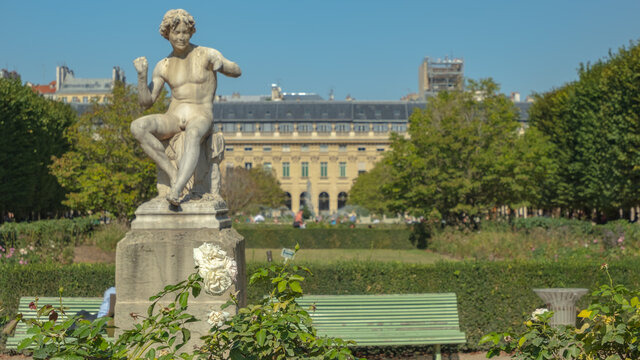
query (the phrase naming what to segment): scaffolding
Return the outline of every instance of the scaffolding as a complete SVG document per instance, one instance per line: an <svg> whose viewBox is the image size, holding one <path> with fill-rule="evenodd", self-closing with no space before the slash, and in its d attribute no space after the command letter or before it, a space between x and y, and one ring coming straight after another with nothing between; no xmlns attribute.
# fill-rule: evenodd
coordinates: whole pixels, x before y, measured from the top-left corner
<svg viewBox="0 0 640 360"><path fill-rule="evenodd" d="M423 97L428 96L432 96L441 91L463 90L464 84L464 61L460 58L456 58L450 59L446 57L443 59L432 59L429 57L425 57L419 68L419 92Z"/></svg>

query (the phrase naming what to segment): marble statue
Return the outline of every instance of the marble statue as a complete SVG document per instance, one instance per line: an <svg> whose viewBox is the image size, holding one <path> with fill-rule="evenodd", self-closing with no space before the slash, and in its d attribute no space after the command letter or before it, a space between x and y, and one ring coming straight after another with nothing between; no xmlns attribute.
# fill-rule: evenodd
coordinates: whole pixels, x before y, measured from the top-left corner
<svg viewBox="0 0 640 360"><path fill-rule="evenodd" d="M220 181L220 173L219 164L223 157L224 141L221 134L213 134L213 106L217 85L217 72L230 77L239 77L242 71L237 64L223 57L221 53L214 49L193 44L189 41L196 30L194 18L184 9L169 10L165 15L160 26L160 34L170 42L173 50L167 57L159 61L151 74L151 82L147 85L148 62L144 56L133 60L138 76L139 103L146 108L150 107L158 98L165 83L169 85L171 92L171 101L168 111L164 114L154 114L141 117L132 122L131 130L143 149L158 165L158 193L174 206L179 206L182 200L205 197L221 201L219 193Z"/></svg>

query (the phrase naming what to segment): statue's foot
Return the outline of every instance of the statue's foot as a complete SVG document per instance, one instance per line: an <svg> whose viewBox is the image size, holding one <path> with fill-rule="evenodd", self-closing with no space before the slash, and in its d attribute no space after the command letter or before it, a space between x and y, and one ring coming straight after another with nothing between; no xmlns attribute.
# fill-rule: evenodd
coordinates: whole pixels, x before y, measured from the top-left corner
<svg viewBox="0 0 640 360"><path fill-rule="evenodd" d="M175 206L179 206L180 204L180 200L179 195L172 193L174 192L169 192L171 193L167 194L166 199L171 205Z"/></svg>

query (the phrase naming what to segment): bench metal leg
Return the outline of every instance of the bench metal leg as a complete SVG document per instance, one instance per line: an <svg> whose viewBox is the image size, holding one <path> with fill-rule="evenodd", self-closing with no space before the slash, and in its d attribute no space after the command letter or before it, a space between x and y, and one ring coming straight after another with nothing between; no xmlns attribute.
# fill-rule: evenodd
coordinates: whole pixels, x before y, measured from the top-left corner
<svg viewBox="0 0 640 360"><path fill-rule="evenodd" d="M434 360L442 360L441 355L441 348L440 344L437 344L434 346L435 350Z"/></svg>

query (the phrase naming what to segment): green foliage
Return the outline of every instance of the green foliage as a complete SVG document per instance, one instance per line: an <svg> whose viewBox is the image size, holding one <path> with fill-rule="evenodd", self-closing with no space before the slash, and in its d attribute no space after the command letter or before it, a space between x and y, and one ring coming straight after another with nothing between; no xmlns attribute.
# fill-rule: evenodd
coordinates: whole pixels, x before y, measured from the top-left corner
<svg viewBox="0 0 640 360"><path fill-rule="evenodd" d="M222 181L221 194L227 203L231 214L236 214L242 212L257 213L261 207L272 208L276 208L284 204L285 195L274 173L260 166L250 169L246 169L242 167L228 168L225 170L224 177Z"/></svg>
<svg viewBox="0 0 640 360"><path fill-rule="evenodd" d="M113 222L109 224L102 225L95 230L91 235L88 241L93 244L97 246L104 251L111 252L115 251L118 241L122 240L126 234L129 229L129 227L122 223L118 222Z"/></svg>
<svg viewBox="0 0 640 360"><path fill-rule="evenodd" d="M8 313L15 314L18 308L20 297L51 296L58 296L58 291L61 287L65 289L65 296L80 297L102 297L105 290L115 284L115 266L111 264L84 264L62 265L58 263L30 264L24 266L5 264L0 264L0 300L6 307Z"/></svg>
<svg viewBox="0 0 640 360"><path fill-rule="evenodd" d="M4 215L8 212L14 212L16 219L43 216L62 209L60 202L65 195L55 178L49 174L48 166L52 156L61 156L68 148L68 143L64 136L64 131L76 121L76 115L68 105L55 101L46 99L36 93L30 88L21 84L19 79L0 79L0 132L3 136L0 147L0 215Z"/></svg>
<svg viewBox="0 0 640 360"><path fill-rule="evenodd" d="M376 214L391 214L388 210L390 206L390 202L382 192L382 186L391 182L390 176L392 175L391 168L387 162L382 161L377 163L369 172L362 173L355 179L354 183L349 192L348 203L360 206Z"/></svg>
<svg viewBox="0 0 640 360"><path fill-rule="evenodd" d="M385 205L392 211L398 213L408 213L431 220L445 219L449 224L461 222L465 217L480 214L502 205L518 206L538 203L545 177L553 171L547 154L550 147L544 138L535 134L520 136L516 109L512 102L503 95L497 94L498 86L489 79L478 82L471 81L468 92L445 92L429 99L427 109L414 111L410 119L409 138L393 135L392 140L392 150L386 153L381 166L389 171L380 171L388 180L379 179L380 189L388 201ZM475 95L483 97L480 101L476 100Z"/></svg>
<svg viewBox="0 0 640 360"><path fill-rule="evenodd" d="M351 249L409 249L414 248L409 240L410 231L407 227L385 228L381 229L373 228L315 228L297 229L290 226L278 225L274 226L262 225L254 225L248 226L234 225L235 229L245 238L246 248L279 248L284 247L293 248L297 242L306 249L338 248Z"/></svg>
<svg viewBox="0 0 640 360"><path fill-rule="evenodd" d="M609 360L638 359L640 355L638 340L640 333L640 291L632 291L620 284L615 285L608 270L608 264L601 266L605 271L609 281L592 293L592 303L578 314L583 324L577 329L571 326L550 327L548 323L552 313L546 313L525 322L526 328L522 334L517 335L509 332L501 333L493 332L482 338L481 343L488 342L493 344L488 357L497 356L502 350L514 354L516 359L605 359Z"/></svg>
<svg viewBox="0 0 640 360"><path fill-rule="evenodd" d="M228 354L233 359L280 359L299 358L322 359L353 359L347 343L340 339L317 336L308 312L295 303L295 299L303 295L301 284L306 278L302 276L311 274L309 269L284 262L284 264L273 264L266 268L259 269L250 277L250 284L263 283L268 290L268 296L262 298L255 304L241 309L232 318L213 326L205 340L203 352L210 355L209 359L221 359L223 354ZM296 245L296 251L300 248ZM232 305L235 301L227 304Z"/></svg>
<svg viewBox="0 0 640 360"><path fill-rule="evenodd" d="M630 223L624 220L610 222L604 225L593 225L589 222L576 220L536 217L525 219L515 219L510 223L503 221L485 221L481 223L479 231L470 231L465 228L449 227L433 233L429 240L429 248L440 254L460 258L483 260L530 259L552 259L556 260L573 259L590 259L611 260L640 254L640 226L636 223Z"/></svg>
<svg viewBox="0 0 640 360"><path fill-rule="evenodd" d="M530 124L547 136L554 145L552 158L558 171L549 180L543 196L545 208L558 207L582 211L582 216L591 216L591 210L596 210L609 219L618 218L618 208L629 208L638 204L640 191L640 84L637 77L640 72L640 45L632 42L628 48L620 48L617 53L610 53L608 58L591 65L581 65L578 72L579 80L538 96L530 111Z"/></svg>
<svg viewBox="0 0 640 360"><path fill-rule="evenodd" d="M231 318L214 323L209 333L201 338L204 345L192 353L180 350L192 337L185 325L199 320L187 312L189 296L197 297L205 285L202 277L196 272L188 276L187 280L168 286L148 300L152 302L145 314L130 314L143 319L133 329L125 331L114 343L107 342L102 335L109 317L98 319L91 323L75 316L58 320L65 313L61 297L59 308L48 304L41 307L35 320L22 320L30 326L28 332L32 336L19 343L18 350L33 347L33 357L37 359L55 358L74 359L155 359L166 360L178 358L185 359L221 359L229 356L233 359L277 359L300 358L331 359L354 359L344 340L317 336L308 313L295 303L295 299L303 295L301 284L304 280L298 271L311 272L307 269L285 263L281 265L273 265L265 269L259 269L251 278L250 283L262 281L270 285L270 295L255 305L239 309L237 314ZM231 294L232 300L224 306L239 305L235 297ZM165 297L171 295L175 298L166 305ZM37 308L38 304L33 302L32 307Z"/></svg>
<svg viewBox="0 0 640 360"><path fill-rule="evenodd" d="M71 151L55 158L50 170L68 192L66 199L63 203L73 209L81 211L107 211L120 219L130 219L138 205L156 195L156 168L154 163L144 152L130 131L130 122L143 115L164 112L167 107L167 101L158 101L148 110L144 111L138 104L137 96L132 87L119 83L114 88L111 100L108 105L94 104L93 111L82 116L76 124L68 130L67 136L72 145ZM166 98L166 92L162 92L162 98Z"/></svg>
<svg viewBox="0 0 640 360"><path fill-rule="evenodd" d="M532 310L544 306L544 302L533 292L532 288L579 287L595 290L602 284L610 284L607 275L598 270L600 263L581 259L558 262L525 262L521 261L499 262L445 262L428 265L385 262L346 262L326 264L313 264L313 276L306 276L304 283L305 293L338 295L343 294L387 294L453 292L457 294L461 329L467 334L468 342L462 349L474 351L481 350L478 342L486 333L511 329L515 332L523 332L526 328L522 320L530 315ZM115 265L73 265L67 266L38 264L23 266L0 266L0 300L6 305L8 314L15 314L20 296L57 296L59 286L64 287L66 296L101 296L105 289L113 285L115 277ZM621 260L609 263L614 283L635 289L640 288L640 261L633 258L626 258ZM274 289L265 283L256 283L248 288L248 299L250 304L257 304ZM272 265L267 263L248 263L246 272L252 274ZM578 302L578 309L585 309L595 295L587 295Z"/></svg>
<svg viewBox="0 0 640 360"><path fill-rule="evenodd" d="M60 262L68 263L73 260L73 248L84 240L93 229L98 220L94 217L84 217L83 218L48 220L42 220L29 223L25 222L17 223L5 223L0 226L0 246L5 249L5 256L0 262L17 262L21 264L37 262ZM11 248L15 249L12 255L7 257Z"/></svg>

